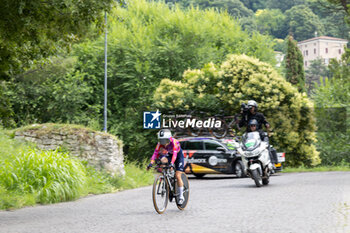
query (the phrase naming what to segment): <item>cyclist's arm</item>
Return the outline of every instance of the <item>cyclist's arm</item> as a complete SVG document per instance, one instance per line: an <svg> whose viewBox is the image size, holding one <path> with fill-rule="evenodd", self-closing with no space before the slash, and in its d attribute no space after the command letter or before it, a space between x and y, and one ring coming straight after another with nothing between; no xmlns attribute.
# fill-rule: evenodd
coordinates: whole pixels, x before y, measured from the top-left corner
<svg viewBox="0 0 350 233"><path fill-rule="evenodd" d="M151 158L151 163L154 164L155 160L157 157L159 153L160 149L160 143L158 143L153 154Z"/></svg>

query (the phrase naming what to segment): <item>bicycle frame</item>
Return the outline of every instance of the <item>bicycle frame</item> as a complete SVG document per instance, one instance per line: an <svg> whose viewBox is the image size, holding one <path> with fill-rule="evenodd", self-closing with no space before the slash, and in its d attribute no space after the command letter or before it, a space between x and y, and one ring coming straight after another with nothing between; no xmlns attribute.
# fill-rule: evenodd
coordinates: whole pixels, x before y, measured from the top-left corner
<svg viewBox="0 0 350 233"><path fill-rule="evenodd" d="M174 187L176 182L177 182L175 175L172 177L170 173L169 174L170 166L166 166L166 164L158 164L158 165L155 169L161 168L162 169L162 173L165 179L169 186L170 191L175 198L178 194L175 193L175 187ZM171 182L173 177L174 181L173 183Z"/></svg>

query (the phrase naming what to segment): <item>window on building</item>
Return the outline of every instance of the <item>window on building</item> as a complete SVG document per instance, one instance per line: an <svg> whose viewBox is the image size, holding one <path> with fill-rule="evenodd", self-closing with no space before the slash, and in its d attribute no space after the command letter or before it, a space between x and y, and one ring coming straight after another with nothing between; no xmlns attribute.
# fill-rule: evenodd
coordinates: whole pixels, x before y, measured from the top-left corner
<svg viewBox="0 0 350 233"><path fill-rule="evenodd" d="M308 50L306 50L306 56L308 56Z"/></svg>
<svg viewBox="0 0 350 233"><path fill-rule="evenodd" d="M305 67L307 67L307 61L305 61Z"/></svg>
<svg viewBox="0 0 350 233"><path fill-rule="evenodd" d="M341 49L337 50L339 51L339 54L341 54Z"/></svg>
<svg viewBox="0 0 350 233"><path fill-rule="evenodd" d="M316 49L314 49L314 54L316 54Z"/></svg>
<svg viewBox="0 0 350 233"><path fill-rule="evenodd" d="M325 48L325 52L328 53L328 48Z"/></svg>

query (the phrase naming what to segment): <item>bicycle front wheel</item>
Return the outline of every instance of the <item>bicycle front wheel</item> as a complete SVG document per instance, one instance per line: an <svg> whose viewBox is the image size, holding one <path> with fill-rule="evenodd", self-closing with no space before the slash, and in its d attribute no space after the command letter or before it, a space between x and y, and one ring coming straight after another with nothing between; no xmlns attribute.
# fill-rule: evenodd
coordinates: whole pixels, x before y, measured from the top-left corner
<svg viewBox="0 0 350 233"><path fill-rule="evenodd" d="M188 179L185 173L182 173L181 177L183 182L184 187L183 194L184 198L184 202L181 205L179 204L178 203L179 196L177 194L176 198L176 201L178 209L183 210L185 209L188 203L189 199L189 191L190 191ZM178 187L176 183L175 185L176 189L176 193L178 193Z"/></svg>
<svg viewBox="0 0 350 233"><path fill-rule="evenodd" d="M168 202L169 196L169 187L162 173L155 178L155 180L153 186L152 196L153 200L154 207L157 213L162 214L166 210Z"/></svg>

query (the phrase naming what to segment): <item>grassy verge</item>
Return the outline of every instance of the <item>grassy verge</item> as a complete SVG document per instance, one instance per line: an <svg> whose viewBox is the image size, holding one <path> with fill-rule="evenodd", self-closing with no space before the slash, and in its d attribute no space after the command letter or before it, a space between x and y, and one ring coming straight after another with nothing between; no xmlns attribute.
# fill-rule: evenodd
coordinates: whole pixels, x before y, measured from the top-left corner
<svg viewBox="0 0 350 233"><path fill-rule="evenodd" d="M145 171L145 166L140 167L133 163L128 163L125 165L126 175L123 177L113 177L106 173L101 171L97 171L83 162L74 157L70 157L68 153L57 151L43 151L36 149L34 145L26 143L19 142L6 135L5 131L0 129L0 209L12 209L39 204L43 204L74 200L89 194L97 194L106 193L149 185L153 182L153 174Z"/></svg>
<svg viewBox="0 0 350 233"><path fill-rule="evenodd" d="M308 167L300 166L302 167L292 168L288 167L283 169L283 173L301 172L319 172L336 171L350 171L350 165L343 164L345 165L333 166L319 166L310 168Z"/></svg>

